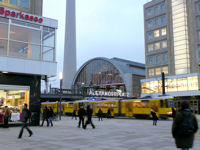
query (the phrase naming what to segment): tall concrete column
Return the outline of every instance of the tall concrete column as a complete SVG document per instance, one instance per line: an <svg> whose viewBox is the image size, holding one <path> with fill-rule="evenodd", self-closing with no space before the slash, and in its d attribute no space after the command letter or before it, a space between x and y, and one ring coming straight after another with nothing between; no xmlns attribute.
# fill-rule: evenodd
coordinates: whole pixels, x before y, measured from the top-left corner
<svg viewBox="0 0 200 150"><path fill-rule="evenodd" d="M67 0L66 3L66 19L65 36L65 47L64 52L63 77L63 88L66 89L70 89L71 87L72 81L74 76L76 72L76 25L75 0Z"/></svg>

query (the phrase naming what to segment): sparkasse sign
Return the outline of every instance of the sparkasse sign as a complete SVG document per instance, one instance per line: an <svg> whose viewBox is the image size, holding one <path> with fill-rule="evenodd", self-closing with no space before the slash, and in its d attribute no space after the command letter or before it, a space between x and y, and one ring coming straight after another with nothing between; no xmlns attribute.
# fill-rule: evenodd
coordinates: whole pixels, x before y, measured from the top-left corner
<svg viewBox="0 0 200 150"><path fill-rule="evenodd" d="M43 22L43 18L39 18L39 17L23 13L24 12L18 12L13 10L7 9L3 7L0 6L0 15L4 15L6 17L14 17L20 19L26 20L29 21L33 21L37 23L38 21L38 23L42 23Z"/></svg>

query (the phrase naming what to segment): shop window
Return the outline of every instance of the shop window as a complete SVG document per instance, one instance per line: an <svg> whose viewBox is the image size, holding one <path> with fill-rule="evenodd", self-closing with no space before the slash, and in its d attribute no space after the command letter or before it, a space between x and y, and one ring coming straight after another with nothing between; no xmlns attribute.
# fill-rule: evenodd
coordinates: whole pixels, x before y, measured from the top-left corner
<svg viewBox="0 0 200 150"><path fill-rule="evenodd" d="M148 28L152 28L153 24L153 21L151 20L147 22L147 26Z"/></svg>
<svg viewBox="0 0 200 150"><path fill-rule="evenodd" d="M154 33L154 38L158 38L160 35L159 30L155 30Z"/></svg>
<svg viewBox="0 0 200 150"><path fill-rule="evenodd" d="M161 74L161 68L156 68L155 71L156 76L162 75Z"/></svg>
<svg viewBox="0 0 200 150"><path fill-rule="evenodd" d="M153 38L153 32L149 32L148 35L148 40L152 40Z"/></svg>
<svg viewBox="0 0 200 150"><path fill-rule="evenodd" d="M153 51L153 44L148 44L148 52Z"/></svg>
<svg viewBox="0 0 200 150"><path fill-rule="evenodd" d="M162 28L161 31L161 35L164 36L166 35L166 28Z"/></svg>
<svg viewBox="0 0 200 150"><path fill-rule="evenodd" d="M153 56L149 56L148 59L149 64L152 65L154 63L153 58Z"/></svg>
<svg viewBox="0 0 200 150"><path fill-rule="evenodd" d="M157 55L155 56L156 64L158 64L160 63L160 55Z"/></svg>
<svg viewBox="0 0 200 150"><path fill-rule="evenodd" d="M159 50L160 48L160 42L158 42L154 44L154 48L155 50Z"/></svg>
<svg viewBox="0 0 200 150"><path fill-rule="evenodd" d="M160 4L160 11L165 11L165 3L161 3L163 4Z"/></svg>
<svg viewBox="0 0 200 150"><path fill-rule="evenodd" d="M162 48L164 48L162 49L167 48L167 40L161 42L162 44Z"/></svg>
<svg viewBox="0 0 200 150"><path fill-rule="evenodd" d="M160 17L160 20L161 24L165 24L166 22L166 16L164 15Z"/></svg>
<svg viewBox="0 0 200 150"><path fill-rule="evenodd" d="M168 74L168 66L164 66L162 69L162 73L163 72L166 74Z"/></svg>

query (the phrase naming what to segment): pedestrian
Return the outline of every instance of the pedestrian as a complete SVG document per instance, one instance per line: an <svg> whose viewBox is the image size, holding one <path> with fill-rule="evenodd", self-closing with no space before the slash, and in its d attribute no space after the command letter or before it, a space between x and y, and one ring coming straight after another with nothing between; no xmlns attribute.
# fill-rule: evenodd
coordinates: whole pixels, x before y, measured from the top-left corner
<svg viewBox="0 0 200 150"><path fill-rule="evenodd" d="M87 106L86 116L87 114L87 118L84 128L85 130L88 124L92 124L91 125L93 128L94 130L95 127L92 121L92 117L93 111L90 107L90 105Z"/></svg>
<svg viewBox="0 0 200 150"><path fill-rule="evenodd" d="M53 116L54 118L55 114L52 108L50 106L49 111L48 115L49 113L48 119L49 123L47 124L50 124L50 122L52 127L53 125L53 121L52 123L53 120Z"/></svg>
<svg viewBox="0 0 200 150"><path fill-rule="evenodd" d="M111 110L112 109L108 108L107 115L107 119L111 119Z"/></svg>
<svg viewBox="0 0 200 150"><path fill-rule="evenodd" d="M46 105L45 108L43 110L43 118L41 126L43 126L45 119L47 123L47 126L49 126L48 118L49 116L49 111Z"/></svg>
<svg viewBox="0 0 200 150"><path fill-rule="evenodd" d="M84 122L85 110L81 104L79 111L78 109L78 113L79 119L78 127L79 129L82 122L82 128L84 128Z"/></svg>
<svg viewBox="0 0 200 150"><path fill-rule="evenodd" d="M8 128L9 127L8 123L9 119L11 116L11 112L8 107L9 106L5 106L4 119L4 128Z"/></svg>
<svg viewBox="0 0 200 150"><path fill-rule="evenodd" d="M22 123L22 127L19 134L18 138L21 138L23 133L24 128L26 128L29 133L29 137L31 137L33 133L28 127L28 126L27 122L31 115L30 111L27 109L27 104L24 104L24 107L22 113L21 119Z"/></svg>
<svg viewBox="0 0 200 150"><path fill-rule="evenodd" d="M176 115L176 111L172 106L172 115L173 121Z"/></svg>
<svg viewBox="0 0 200 150"><path fill-rule="evenodd" d="M151 113L153 121L153 127L154 125L157 126L157 122L158 118L155 111L152 109L151 108Z"/></svg>
<svg viewBox="0 0 200 150"><path fill-rule="evenodd" d="M103 114L101 108L99 108L98 114L99 122L100 120L103 121L102 116Z"/></svg>
<svg viewBox="0 0 200 150"><path fill-rule="evenodd" d="M74 117L76 121L77 120L76 115L76 110L75 108L72 114L72 120Z"/></svg>
<svg viewBox="0 0 200 150"><path fill-rule="evenodd" d="M198 125L197 120L195 116L191 111L189 108L189 103L186 101L185 101L181 103L181 111L176 113L176 116L174 120L173 121L172 130L172 134L173 138L175 138L176 147L179 148L180 148L183 150L188 150L193 147L194 136L198 129Z"/></svg>

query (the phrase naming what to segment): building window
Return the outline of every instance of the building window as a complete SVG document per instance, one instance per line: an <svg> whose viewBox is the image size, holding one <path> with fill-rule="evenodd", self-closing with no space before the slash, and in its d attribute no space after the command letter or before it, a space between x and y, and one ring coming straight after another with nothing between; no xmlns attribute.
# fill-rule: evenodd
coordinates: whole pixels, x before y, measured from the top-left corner
<svg viewBox="0 0 200 150"><path fill-rule="evenodd" d="M153 24L153 21L151 20L147 22L147 26L148 28L152 28Z"/></svg>
<svg viewBox="0 0 200 150"><path fill-rule="evenodd" d="M159 64L160 62L160 55L156 55L155 58L156 64Z"/></svg>
<svg viewBox="0 0 200 150"><path fill-rule="evenodd" d="M200 3L197 3L197 12L200 12Z"/></svg>
<svg viewBox="0 0 200 150"><path fill-rule="evenodd" d="M158 6L155 6L154 9L154 14L158 14Z"/></svg>
<svg viewBox="0 0 200 150"><path fill-rule="evenodd" d="M163 72L166 74L168 74L168 66L164 66L162 69L162 73Z"/></svg>
<svg viewBox="0 0 200 150"><path fill-rule="evenodd" d="M166 16L164 15L160 17L160 20L161 24L165 24L166 22Z"/></svg>
<svg viewBox="0 0 200 150"><path fill-rule="evenodd" d="M147 11L147 16L151 16L152 14L152 8L149 8Z"/></svg>
<svg viewBox="0 0 200 150"><path fill-rule="evenodd" d="M167 40L163 41L162 42L162 46L163 50L165 48L167 48Z"/></svg>
<svg viewBox="0 0 200 150"><path fill-rule="evenodd" d="M151 66L154 62L153 59L153 56L149 56L148 58L148 62Z"/></svg>
<svg viewBox="0 0 200 150"><path fill-rule="evenodd" d="M165 4L163 3L161 4L160 5L160 11L165 11Z"/></svg>
<svg viewBox="0 0 200 150"><path fill-rule="evenodd" d="M200 27L200 16L198 16L197 19L198 26Z"/></svg>
<svg viewBox="0 0 200 150"><path fill-rule="evenodd" d="M159 19L157 18L155 18L154 23L157 27L159 24Z"/></svg>
<svg viewBox="0 0 200 150"><path fill-rule="evenodd" d="M161 74L161 68L156 68L155 71L156 76L162 75Z"/></svg>
<svg viewBox="0 0 200 150"><path fill-rule="evenodd" d="M148 49L149 53L151 51L153 51L153 44L148 44Z"/></svg>
<svg viewBox="0 0 200 150"><path fill-rule="evenodd" d="M18 5L18 0L10 0L10 4L17 5Z"/></svg>
<svg viewBox="0 0 200 150"><path fill-rule="evenodd" d="M160 35L159 30L155 30L154 33L154 38L158 38Z"/></svg>
<svg viewBox="0 0 200 150"><path fill-rule="evenodd" d="M164 53L166 54L162 54L162 60L163 62L167 62L168 60L168 54Z"/></svg>
<svg viewBox="0 0 200 150"><path fill-rule="evenodd" d="M166 35L166 28L162 28L161 31L161 35L164 36Z"/></svg>
<svg viewBox="0 0 200 150"><path fill-rule="evenodd" d="M25 8L29 8L30 7L29 4L29 0L21 0L20 2L20 6Z"/></svg>
<svg viewBox="0 0 200 150"><path fill-rule="evenodd" d="M153 32L149 32L148 35L148 40L152 40L153 38Z"/></svg>
<svg viewBox="0 0 200 150"><path fill-rule="evenodd" d="M155 50L159 50L160 48L160 42L158 42L154 44L154 48Z"/></svg>
<svg viewBox="0 0 200 150"><path fill-rule="evenodd" d="M154 69L150 69L149 68L148 73L150 77L154 76Z"/></svg>

